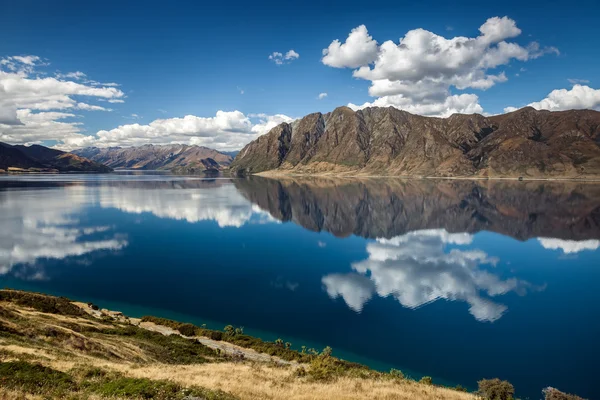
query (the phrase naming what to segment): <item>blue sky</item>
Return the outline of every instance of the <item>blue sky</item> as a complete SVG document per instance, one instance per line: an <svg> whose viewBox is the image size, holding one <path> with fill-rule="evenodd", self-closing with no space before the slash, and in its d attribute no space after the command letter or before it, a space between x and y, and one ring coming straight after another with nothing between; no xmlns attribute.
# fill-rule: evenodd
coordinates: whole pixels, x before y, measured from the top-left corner
<svg viewBox="0 0 600 400"><path fill-rule="evenodd" d="M597 39L600 35L599 4L593 1L559 1L499 2L489 4L479 1L365 2L345 1L290 4L286 2L257 3L233 2L203 4L195 2L140 2L22 1L3 4L0 19L0 61L4 80L0 79L0 140L12 143L43 143L68 149L82 145L124 145L183 142L230 150L238 148L280 122L316 111L327 112L340 105L390 105L427 115L447 115L453 112L501 113L508 107L520 107L534 102L537 109L598 108L600 104ZM433 59L433 67L420 62L435 53L398 53L396 58L376 62L377 54L358 56L370 71L357 78L352 75L358 67L340 52L327 66L322 53L337 38L342 46L353 29L365 25L366 43L378 47L388 40L396 44L411 31L421 29L449 40L459 36L473 39L483 35L479 30L491 17L509 17L501 24L506 33L473 58L477 63L497 50L500 41L520 46L522 52L511 53L504 62L484 68L473 68L464 63L456 70L422 72L452 64L456 57ZM52 92L52 96L66 96L72 101L36 108L46 93L31 81L47 78L97 88L113 88L120 92L87 94L64 87ZM378 79L393 81L392 98L383 96L374 83ZM299 56L278 64L268 58L275 52L285 53L293 49ZM13 56L35 56L40 58L24 65ZM552 91L558 89L566 90L543 102ZM115 132L116 127L137 124L146 128L129 127ZM85 78L64 75L78 71L85 73ZM477 96L459 100L449 98L463 94ZM429 46L427 33L418 45ZM409 67L397 70L410 56ZM434 89L436 93L427 98L423 93ZM93 105L112 111L90 110ZM171 121L147 126L158 119ZM573 93L573 81L582 86ZM97 132L108 131L100 141Z"/></svg>

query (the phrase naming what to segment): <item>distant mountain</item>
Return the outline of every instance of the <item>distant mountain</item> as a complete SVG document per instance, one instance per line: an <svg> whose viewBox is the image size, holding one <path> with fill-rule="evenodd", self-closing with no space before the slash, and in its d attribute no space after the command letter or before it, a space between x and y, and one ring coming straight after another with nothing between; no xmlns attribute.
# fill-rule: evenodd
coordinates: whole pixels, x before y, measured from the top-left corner
<svg viewBox="0 0 600 400"><path fill-rule="evenodd" d="M106 166L77 155L49 148L39 145L26 146L20 145L12 146L4 143L0 143L0 170L7 171L18 171L33 172L37 171L46 172L109 172L113 170Z"/></svg>
<svg viewBox="0 0 600 400"><path fill-rule="evenodd" d="M167 170L175 172L215 172L229 166L233 158L229 155L206 147L198 146L178 145L146 145L135 147L117 147L103 148L91 147L75 150L74 153L117 169Z"/></svg>
<svg viewBox="0 0 600 400"><path fill-rule="evenodd" d="M576 110L556 112L540 111L527 107L508 114L493 116L455 114L447 118L423 117L393 108L376 107L355 111L347 107L341 107L328 114L313 113L291 123L282 123L243 148L232 163L231 170L240 174L256 173L268 171L281 174L317 174L470 177L527 177L600 178L600 112L589 110Z"/></svg>

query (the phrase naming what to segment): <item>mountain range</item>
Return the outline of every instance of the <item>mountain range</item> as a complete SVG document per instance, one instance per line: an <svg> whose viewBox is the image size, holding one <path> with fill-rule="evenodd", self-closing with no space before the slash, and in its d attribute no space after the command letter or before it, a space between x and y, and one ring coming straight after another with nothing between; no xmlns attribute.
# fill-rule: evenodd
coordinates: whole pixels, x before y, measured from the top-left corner
<svg viewBox="0 0 600 400"><path fill-rule="evenodd" d="M375 107L354 111L347 107L340 107L327 114L314 113L289 123L282 123L243 148L229 167L236 174L268 173L273 174L310 174L463 177L558 178L600 178L600 112L589 110L574 110L553 112L526 107L513 112L494 116L454 114L446 118L427 117L413 114L391 107L385 108Z"/></svg>
<svg viewBox="0 0 600 400"><path fill-rule="evenodd" d="M0 171L19 172L111 172L111 168L83 157L73 154L54 149L49 148L39 145L33 145L29 146L19 145L14 146L0 142Z"/></svg>
<svg viewBox="0 0 600 400"><path fill-rule="evenodd" d="M176 173L215 172L229 166L233 158L232 156L206 147L176 144L172 145L153 145L149 144L136 147L111 147L107 148L89 147L73 151L73 153L116 169L166 170L170 170Z"/></svg>

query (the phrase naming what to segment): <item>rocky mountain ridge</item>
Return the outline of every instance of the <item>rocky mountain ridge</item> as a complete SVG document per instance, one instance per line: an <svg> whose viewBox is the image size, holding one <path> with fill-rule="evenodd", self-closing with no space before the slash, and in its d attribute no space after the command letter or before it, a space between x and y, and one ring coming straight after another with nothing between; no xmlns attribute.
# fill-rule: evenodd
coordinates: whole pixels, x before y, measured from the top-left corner
<svg viewBox="0 0 600 400"><path fill-rule="evenodd" d="M391 107L386 108L374 107L356 111L346 107L340 107L327 114L313 113L291 123L282 123L243 148L231 164L231 170L239 174L251 174L265 172L284 174L334 174L404 176L541 178L545 177L578 178L600 178L600 112L591 110L576 110L553 112L526 107L511 113L493 116L454 114L447 118L417 116Z"/></svg>
<svg viewBox="0 0 600 400"><path fill-rule="evenodd" d="M74 153L92 160L103 163L115 169L167 170L178 172L195 172L218 171L228 167L233 158L229 155L206 147L175 144L176 145L153 145L152 144L134 147L113 147L105 148L91 147L75 150Z"/></svg>

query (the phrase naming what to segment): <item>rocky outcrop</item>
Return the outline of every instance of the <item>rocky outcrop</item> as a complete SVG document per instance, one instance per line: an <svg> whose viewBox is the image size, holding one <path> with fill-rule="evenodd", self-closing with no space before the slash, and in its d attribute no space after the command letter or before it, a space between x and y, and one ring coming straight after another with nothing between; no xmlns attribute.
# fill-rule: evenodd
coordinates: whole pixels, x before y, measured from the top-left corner
<svg viewBox="0 0 600 400"><path fill-rule="evenodd" d="M451 233L489 231L495 232L521 240L539 237L549 237L568 240L600 239L600 185L588 183L446 180L401 180L379 179L347 180L320 178L297 178L275 179L254 176L233 181L241 194L280 221L291 221L313 231L326 231L341 237L355 235L370 238L390 238L417 230L442 228Z"/></svg>
<svg viewBox="0 0 600 400"><path fill-rule="evenodd" d="M489 117L476 114L469 115L455 114L447 118L423 117L393 108L370 108L354 111L347 107L341 107L328 114L315 113L290 123L282 123L241 150L231 165L231 170L243 175L268 171L286 174L337 174L401 176L488 177L536 178L545 177L586 178L600 178L600 112L588 110L576 110L557 112L539 111L529 107L507 114Z"/></svg>
<svg viewBox="0 0 600 400"><path fill-rule="evenodd" d="M215 150L200 146L178 145L147 145L126 148L118 147L103 148L91 147L75 150L74 153L98 162L101 162L115 169L169 170L184 172L199 172L221 170L229 166L233 158L229 155Z"/></svg>
<svg viewBox="0 0 600 400"><path fill-rule="evenodd" d="M12 146L4 143L0 143L0 169L17 172L110 172L112 169L103 164L91 161L84 157L39 145L24 146L22 145Z"/></svg>

